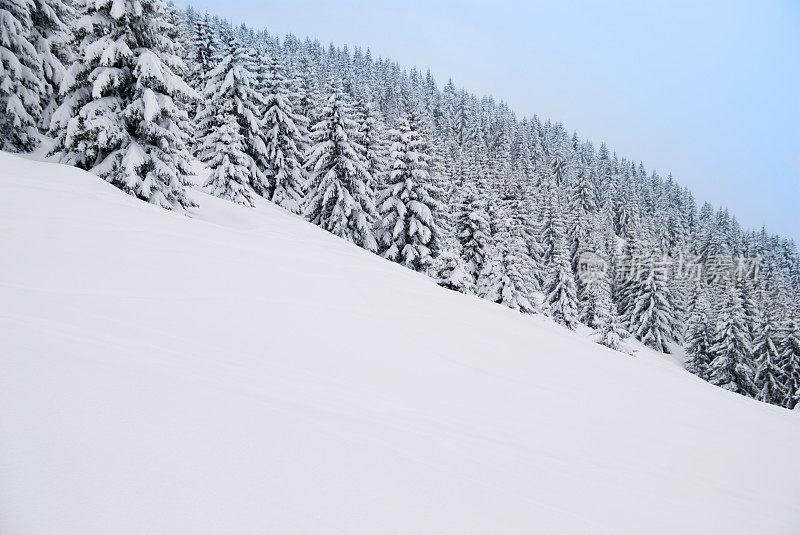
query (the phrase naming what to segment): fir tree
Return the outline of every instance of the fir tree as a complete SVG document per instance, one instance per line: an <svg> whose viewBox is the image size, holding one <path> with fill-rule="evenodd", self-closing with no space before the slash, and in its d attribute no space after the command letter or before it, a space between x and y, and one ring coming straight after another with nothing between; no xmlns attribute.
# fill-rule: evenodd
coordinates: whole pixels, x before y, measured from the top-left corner
<svg viewBox="0 0 800 535"><path fill-rule="evenodd" d="M672 296L664 269L657 260L653 258L638 280L634 282L633 298L626 323L631 333L644 344L658 351L669 352L668 344L675 341L675 333L676 323L674 317L674 308Z"/></svg>
<svg viewBox="0 0 800 535"><path fill-rule="evenodd" d="M308 153L305 166L309 175L305 211L306 217L313 223L370 251L376 251L377 246L373 232L373 225L376 215L373 190L367 185L372 181L363 161L362 150L354 140L356 126L350 115L350 111L340 87L332 82L330 94L317 122L312 128L311 137L313 144Z"/></svg>
<svg viewBox="0 0 800 535"><path fill-rule="evenodd" d="M779 341L776 330L777 322L774 311L768 309L763 323L753 341L752 353L755 365L755 374L754 381L757 393L755 398L768 403L781 404L787 396L785 371L781 368L781 355L779 349Z"/></svg>
<svg viewBox="0 0 800 535"><path fill-rule="evenodd" d="M220 103L216 108L216 114L213 118L215 127L204 140L203 149L200 154L200 158L207 164L211 172L204 187L209 188L212 195L247 206L253 206L253 194L250 185L250 164L248 156L244 152L244 140L233 109L233 101L227 100Z"/></svg>
<svg viewBox="0 0 800 535"><path fill-rule="evenodd" d="M465 184L463 195L456 214L455 227L456 236L460 244L462 257L466 264L467 271L473 282L477 282L478 276L484 265L486 255L491 244L491 238L488 217L484 203L480 200L474 187Z"/></svg>
<svg viewBox="0 0 800 535"><path fill-rule="evenodd" d="M258 104L262 99L255 91L255 79L249 68L249 55L234 36L228 35L225 39L225 46L221 51L222 55L214 68L207 73L203 96L203 103L196 119L197 128L203 133L198 157L213 169L206 186L211 188L215 195L248 206L253 206L251 188L262 194L268 190L263 168L266 151L261 135ZM229 145L221 151L220 144L224 138ZM261 155L258 163L253 158L253 153Z"/></svg>
<svg viewBox="0 0 800 535"><path fill-rule="evenodd" d="M477 295L483 298L521 312L532 313L534 308L527 295L525 283L518 269L519 260L508 240L501 237L490 251L487 259L481 271L477 285Z"/></svg>
<svg viewBox="0 0 800 535"><path fill-rule="evenodd" d="M370 186L377 190L383 189L385 180L384 176L387 153L385 145L383 125L375 108L367 99L363 93L357 97L355 108L357 123L358 141L363 150L363 156L366 163L366 168L373 180Z"/></svg>
<svg viewBox="0 0 800 535"><path fill-rule="evenodd" d="M295 83L297 87L298 97L298 107L296 111L305 118L308 124L316 124L318 108L321 104L321 98L318 91L316 77L312 63L307 56L302 56L299 60L298 75Z"/></svg>
<svg viewBox="0 0 800 535"><path fill-rule="evenodd" d="M38 144L37 122L41 114L41 99L45 90L39 56L35 46L30 40L29 30L33 24L31 15L35 8L34 0L4 0L0 5L0 150L19 152L32 151Z"/></svg>
<svg viewBox="0 0 800 535"><path fill-rule="evenodd" d="M787 323L784 336L780 348L781 354L780 367L786 378L785 389L785 395L782 405L790 409L800 404L800 321L796 318L792 318Z"/></svg>
<svg viewBox="0 0 800 535"><path fill-rule="evenodd" d="M602 322L598 330L598 334L596 338L597 343L605 346L617 351L628 353L624 346L624 341L630 334L624 329L620 318L616 310L616 306L610 303L608 313L602 318Z"/></svg>
<svg viewBox="0 0 800 535"><path fill-rule="evenodd" d="M289 84L278 59L274 57L269 63L264 82L264 98L265 112L262 127L263 134L266 142L266 165L265 174L271 194L271 201L293 213L300 213L303 194L303 160L302 147L307 134L304 125L304 119L294 112L294 97L291 93Z"/></svg>
<svg viewBox="0 0 800 535"><path fill-rule="evenodd" d="M577 299L577 289L565 241L563 237L557 237L553 246L551 256L551 272L544 288L545 294L544 304L546 313L559 323L571 329L575 328L578 322Z"/></svg>
<svg viewBox="0 0 800 535"><path fill-rule="evenodd" d="M714 328L712 323L710 306L702 289L696 289L687 326L686 351L688 358L686 366L689 371L701 378L708 381L708 369L711 358L709 353L714 337Z"/></svg>
<svg viewBox="0 0 800 535"><path fill-rule="evenodd" d="M378 209L380 218L379 231L379 240L381 255L388 259L402 264L417 271L424 272L432 260L438 255L440 234L438 221L443 208L437 198L439 193L432 182L429 173L429 157L424 150L424 142L420 135L418 119L414 116L402 121L398 128L390 132L392 143L390 151L391 167L384 187L379 194Z"/></svg>
<svg viewBox="0 0 800 535"><path fill-rule="evenodd" d="M470 294L475 292L475 286L463 260L459 254L450 250L444 250L434 262L432 275L437 284L445 288L462 293Z"/></svg>
<svg viewBox="0 0 800 535"><path fill-rule="evenodd" d="M742 301L738 291L734 285L729 284L722 303L717 313L719 320L709 352L713 358L709 366L708 375L711 383L731 391L750 396L756 395L756 387L753 381L754 373L750 360L752 345L742 306Z"/></svg>
<svg viewBox="0 0 800 535"><path fill-rule="evenodd" d="M42 75L41 116L40 125L44 131L50 128L50 116L59 103L59 92L66 75L66 67L72 60L70 41L70 29L67 25L72 23L76 15L71 2L63 0L34 0L34 8L31 14L31 41L36 49L39 60Z"/></svg>
<svg viewBox="0 0 800 535"><path fill-rule="evenodd" d="M195 97L195 93L177 73L185 67L170 36L173 32L165 4L159 0L99 0L86 3L77 26L77 56L68 73L72 80L63 102L52 117L58 134L54 151L62 161L93 172L127 193L165 208L185 207L193 205L186 195L184 185L191 174L186 147L187 116L175 99Z"/></svg>
<svg viewBox="0 0 800 535"><path fill-rule="evenodd" d="M603 273L589 278L582 283L578 296L579 298L580 321L592 328L601 328L606 322L606 318L610 313L610 309L612 305L611 296L611 290L607 276Z"/></svg>
<svg viewBox="0 0 800 535"><path fill-rule="evenodd" d="M201 18L197 18L192 29L191 44L193 51L191 62L191 73L189 77L189 81L198 91L202 91L207 78L208 73L214 68L216 62L217 46L215 36L207 13Z"/></svg>

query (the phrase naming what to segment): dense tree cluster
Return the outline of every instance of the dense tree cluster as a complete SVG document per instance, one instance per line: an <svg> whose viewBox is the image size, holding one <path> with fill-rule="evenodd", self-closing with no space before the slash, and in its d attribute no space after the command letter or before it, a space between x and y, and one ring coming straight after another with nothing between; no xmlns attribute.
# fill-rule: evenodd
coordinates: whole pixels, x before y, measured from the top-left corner
<svg viewBox="0 0 800 535"><path fill-rule="evenodd" d="M685 349L690 372L733 392L791 408L800 402L800 264L795 243L765 231L745 231L727 210L697 205L688 189L636 162L568 133L562 124L534 117L518 119L506 104L459 89L450 81L440 89L431 75L371 55L369 50L329 47L290 35L282 39L188 9L180 13L160 0L2 0L0 12L0 149L33 151L44 134L55 139L53 154L64 162L89 170L133 196L166 208L182 210L192 205L187 188L193 158L207 166L206 192L251 207L260 196L361 247L430 276L446 288L478 296L525 313L543 313L569 328L591 328L599 344L632 353L629 337L663 353Z"/></svg>

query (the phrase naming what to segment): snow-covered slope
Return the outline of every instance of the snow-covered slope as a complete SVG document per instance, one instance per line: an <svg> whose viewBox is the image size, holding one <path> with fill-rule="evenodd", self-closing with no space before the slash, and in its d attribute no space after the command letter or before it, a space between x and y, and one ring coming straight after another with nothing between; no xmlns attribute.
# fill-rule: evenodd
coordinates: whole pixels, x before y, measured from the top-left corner
<svg viewBox="0 0 800 535"><path fill-rule="evenodd" d="M195 192L201 208L190 218L139 202L85 172L53 164L33 162L1 153L0 165L0 532L5 535L94 534L440 533L653 533L796 534L800 532L800 415L728 393L698 380L662 356L643 351L636 357L611 352L540 317L528 317L481 300L440 289L427 279L356 248L265 202L250 210Z"/></svg>

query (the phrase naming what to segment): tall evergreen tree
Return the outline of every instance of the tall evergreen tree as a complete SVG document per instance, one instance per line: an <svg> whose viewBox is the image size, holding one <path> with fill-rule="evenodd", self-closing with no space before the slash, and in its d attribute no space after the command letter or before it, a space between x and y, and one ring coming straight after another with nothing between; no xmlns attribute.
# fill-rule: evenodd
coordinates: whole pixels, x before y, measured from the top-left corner
<svg viewBox="0 0 800 535"><path fill-rule="evenodd" d="M787 378L784 371L781 367L781 355L779 349L779 334L776 330L777 320L773 310L769 309L765 315L764 321L753 341L752 351L755 367L755 373L754 382L757 390L756 399L769 403L779 404L783 403L787 396Z"/></svg>
<svg viewBox="0 0 800 535"><path fill-rule="evenodd" d="M690 314L686 331L687 335L686 340L687 345L686 352L688 358L686 366L689 371L701 378L708 381L708 368L711 360L710 349L714 339L714 328L710 306L702 288L697 288L693 297Z"/></svg>
<svg viewBox="0 0 800 535"><path fill-rule="evenodd" d="M736 287L732 284L728 284L723 300L717 312L718 323L712 344L709 351L713 358L709 366L708 375L711 383L731 391L750 396L756 395L756 387L753 381L754 372L750 358L752 351L752 343L743 310L741 297Z"/></svg>
<svg viewBox="0 0 800 535"><path fill-rule="evenodd" d="M795 408L800 402L800 321L795 316L787 321L784 336L780 348L781 354L780 367L786 378L785 389L785 394L783 405L788 408Z"/></svg>
<svg viewBox="0 0 800 535"><path fill-rule="evenodd" d="M617 351L628 353L624 346L624 341L629 335L623 326L614 304L610 303L608 313L602 319L602 323L599 328L596 340L599 344L603 345Z"/></svg>
<svg viewBox="0 0 800 535"><path fill-rule="evenodd" d="M253 206L253 194L250 184L250 173L251 163L244 151L244 139L240 132L240 128L233 108L234 104L231 100L223 100L215 106L215 115L208 118L214 122L214 127L204 139L203 146L199 156L210 168L211 172L204 186L209 188L212 195L247 206Z"/></svg>
<svg viewBox="0 0 800 535"><path fill-rule="evenodd" d="M208 16L206 13L202 18L198 17L192 29L191 43L192 51L189 81L198 91L202 91L206 82L208 74L215 66L217 54L217 45L216 38Z"/></svg>
<svg viewBox="0 0 800 535"><path fill-rule="evenodd" d="M175 100L182 97L193 98L196 94L177 73L184 67L171 36L173 29L168 21L166 5L159 0L98 0L86 3L77 26L77 56L68 73L72 80L63 101L52 117L58 134L54 151L62 161L93 172L129 194L165 208L187 207L193 204L186 194L184 184L191 173L186 146L187 116Z"/></svg>
<svg viewBox="0 0 800 535"><path fill-rule="evenodd" d="M72 3L68 0L34 0L34 8L31 14L31 41L36 49L39 60L42 76L41 115L40 125L43 130L49 130L51 115L60 102L59 95L61 84L65 80L67 66L72 62L72 52L70 44L70 29L68 24L72 24L76 15Z"/></svg>
<svg viewBox="0 0 800 535"><path fill-rule="evenodd" d="M362 92L357 98L355 108L359 144L363 149L363 156L366 162L366 168L373 180L370 186L377 191L383 189L385 180L384 171L392 171L385 169L388 154L385 145L385 134L381 120L374 105L370 103Z"/></svg>
<svg viewBox="0 0 800 535"><path fill-rule="evenodd" d="M262 127L263 134L266 142L266 165L265 174L272 201L293 213L300 213L303 194L303 160L302 147L307 135L304 124L304 119L293 110L295 97L291 92L291 88L278 59L274 56L268 65L263 87L265 111Z"/></svg>
<svg viewBox="0 0 800 535"><path fill-rule="evenodd" d="M638 280L634 281L634 293L626 323L630 331L635 337L646 345L658 351L669 352L669 344L676 341L675 331L676 326L673 301L666 274L655 259L651 259Z"/></svg>
<svg viewBox="0 0 800 535"><path fill-rule="evenodd" d="M444 250L434 262L432 275L437 284L445 288L462 293L470 294L475 292L475 286L463 260L457 252L450 250Z"/></svg>
<svg viewBox="0 0 800 535"><path fill-rule="evenodd" d="M41 95L45 92L39 55L31 39L29 30L33 23L31 15L35 8L34 0L4 0L0 5L0 150L19 152L32 151L38 144L38 134L36 126L41 113Z"/></svg>
<svg viewBox="0 0 800 535"><path fill-rule="evenodd" d="M229 33L224 40L224 47L220 49L220 57L215 67L207 73L203 94L203 102L196 119L197 128L203 135L198 157L213 169L206 185L216 196L249 206L253 206L251 189L262 195L270 190L264 174L266 150L261 134L260 108L261 96L256 92L254 75L250 70L250 58L248 52L233 35ZM222 139L229 145L221 150ZM258 161L253 159L254 154L258 156Z"/></svg>
<svg viewBox="0 0 800 535"><path fill-rule="evenodd" d="M378 234L381 254L386 258L402 264L414 270L424 272L439 252L440 246L439 220L443 207L438 199L439 193L432 181L429 172L429 160L420 131L420 124L416 116L412 116L407 120L403 120L398 127L390 132L392 143L390 151L391 168L378 198L378 208L380 220Z"/></svg>
<svg viewBox="0 0 800 535"><path fill-rule="evenodd" d="M472 185L468 184L463 187L463 196L458 207L455 220L455 230L457 238L461 246L461 253L466 265L467 271L475 283L485 262L488 249L491 245L491 239L488 216L485 206Z"/></svg>
<svg viewBox="0 0 800 535"><path fill-rule="evenodd" d="M578 320L577 288L564 236L558 236L553 246L551 256L551 272L544 288L545 294L545 310L555 321L572 329L576 327Z"/></svg>
<svg viewBox="0 0 800 535"><path fill-rule="evenodd" d="M534 306L528 298L525 283L518 268L519 260L517 252L506 236L501 236L490 250L485 263L478 278L477 289L477 295L491 301L521 312L530 313L534 312Z"/></svg>
<svg viewBox="0 0 800 535"><path fill-rule="evenodd" d="M368 186L372 179L366 169L361 149L355 140L356 125L350 116L351 112L340 87L335 83L331 83L329 96L311 133L312 146L307 155L305 166L309 175L305 211L306 217L313 223L370 251L377 251L377 246L373 231L373 224L377 215L374 202L374 191Z"/></svg>

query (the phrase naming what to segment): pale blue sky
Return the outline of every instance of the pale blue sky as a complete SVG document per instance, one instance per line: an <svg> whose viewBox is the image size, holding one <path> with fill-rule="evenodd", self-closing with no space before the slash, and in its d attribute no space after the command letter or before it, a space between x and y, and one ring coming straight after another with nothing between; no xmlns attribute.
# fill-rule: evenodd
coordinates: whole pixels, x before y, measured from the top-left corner
<svg viewBox="0 0 800 535"><path fill-rule="evenodd" d="M391 57L407 67L430 68L440 86L451 76L455 84L477 94L489 94L506 101L519 116L534 114L560 121L597 145L603 140L620 154L643 161L650 171L669 172L692 190L698 200L729 206L745 227L766 227L800 241L800 0L700 1L595 1L499 2L495 5L471 1L345 1L259 2L255 0L197 0L188 3L221 16L281 35L292 33L334 43L372 48L373 56Z"/></svg>

